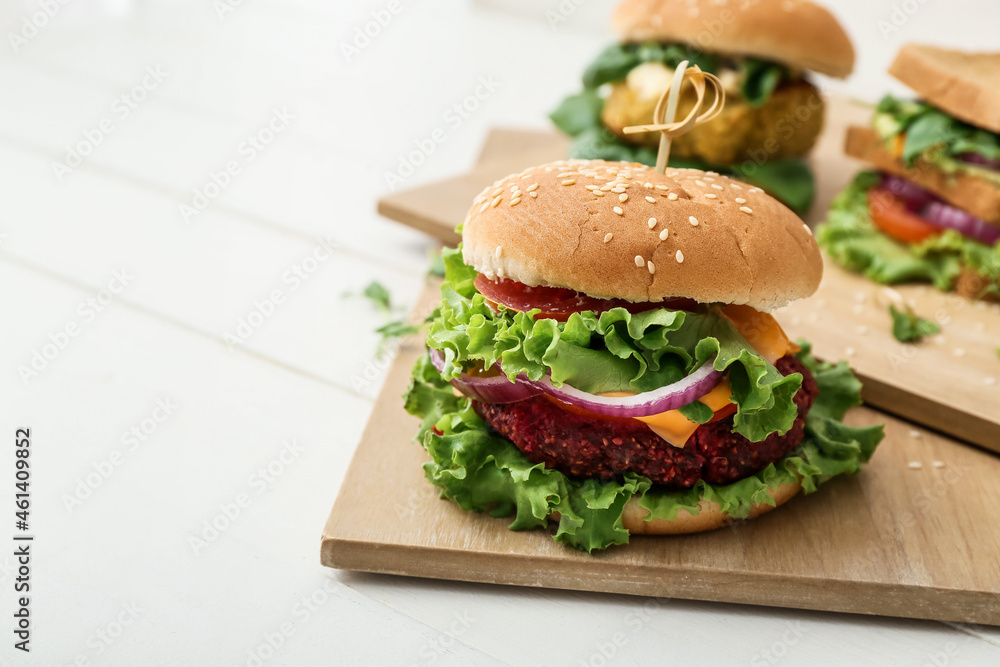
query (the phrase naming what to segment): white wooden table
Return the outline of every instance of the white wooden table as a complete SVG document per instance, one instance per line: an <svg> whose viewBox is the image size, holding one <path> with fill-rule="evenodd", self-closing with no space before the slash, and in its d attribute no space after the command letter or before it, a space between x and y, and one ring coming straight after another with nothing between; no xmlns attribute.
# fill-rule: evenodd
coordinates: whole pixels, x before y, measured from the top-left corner
<svg viewBox="0 0 1000 667"><path fill-rule="evenodd" d="M0 351L0 434L10 442L19 426L32 432L32 653L12 649L14 548L0 547L0 664L61 665L594 665L991 665L1000 664L1000 631L923 622L392 578L328 571L318 565L319 534L386 368L373 354L383 317L362 299L346 296L376 279L388 286L400 314L417 296L431 243L423 236L376 217L373 204L403 160L418 162L405 187L468 169L491 124L545 126L545 113L575 85L581 68L609 38L594 20L610 3L594 0L551 30L544 13L556 0L506 12L453 0L346 3L300 0L126 3L52 0L55 16L26 33L21 7L37 17L37 4L8 2L0 13L5 44L0 49ZM996 46L997 9L970 1L914 4L920 10L884 40L876 21L891 20L892 3L851 1L839 7L871 58L846 90L872 99L886 83L881 71L902 40L944 33L952 42ZM10 540L14 531L12 446L0 461L4 514L0 540ZM399 11L348 58L343 45L391 6Z"/></svg>

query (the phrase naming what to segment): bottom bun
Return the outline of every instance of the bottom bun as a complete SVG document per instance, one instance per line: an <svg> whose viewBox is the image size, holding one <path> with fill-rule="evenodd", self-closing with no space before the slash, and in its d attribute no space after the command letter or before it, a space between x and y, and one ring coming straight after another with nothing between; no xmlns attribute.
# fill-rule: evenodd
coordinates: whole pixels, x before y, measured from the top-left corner
<svg viewBox="0 0 1000 667"><path fill-rule="evenodd" d="M625 507L622 518L624 527L632 534L661 535L694 533L717 529L735 521L713 501L702 500L699 504L699 511L697 515L693 515L684 510L679 510L674 520L658 519L644 520L650 511L641 507L636 498L631 498ZM766 503L755 505L745 520L753 519L785 503L800 491L801 485L798 481L780 486L771 493L775 502L774 506Z"/></svg>

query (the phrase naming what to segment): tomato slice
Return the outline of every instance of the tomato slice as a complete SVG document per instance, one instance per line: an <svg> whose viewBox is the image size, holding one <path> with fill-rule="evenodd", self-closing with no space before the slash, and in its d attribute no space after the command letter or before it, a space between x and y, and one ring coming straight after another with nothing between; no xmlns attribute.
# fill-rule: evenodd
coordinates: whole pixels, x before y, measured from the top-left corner
<svg viewBox="0 0 1000 667"><path fill-rule="evenodd" d="M941 229L925 221L915 214L908 210L903 200L890 192L874 188L868 193L868 207L870 216L875 226L888 235L898 240L908 243L918 243L932 236L941 233Z"/></svg>
<svg viewBox="0 0 1000 667"><path fill-rule="evenodd" d="M541 312L537 317L566 321L573 312L594 311L598 314L620 306L633 313L662 308L695 311L699 305L694 300L685 298L669 299L658 302L630 302L620 299L598 299L570 289L540 286L532 287L509 279L490 280L482 274L478 274L474 282L475 286L480 293L490 301L516 311L523 312L538 308Z"/></svg>

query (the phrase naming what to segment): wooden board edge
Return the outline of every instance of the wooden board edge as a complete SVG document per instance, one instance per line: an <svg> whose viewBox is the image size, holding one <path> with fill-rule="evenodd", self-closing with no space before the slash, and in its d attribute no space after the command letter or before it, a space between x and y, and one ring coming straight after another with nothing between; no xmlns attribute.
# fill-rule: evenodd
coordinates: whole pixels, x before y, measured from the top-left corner
<svg viewBox="0 0 1000 667"><path fill-rule="evenodd" d="M612 567L580 568L580 561L480 553L461 550L375 544L339 538L325 533L321 548L321 562L325 566L337 569L381 574L478 583L669 598L772 607L1000 626L1000 599L994 594L978 591L960 591L909 585L876 584L869 582L812 580L775 573L754 575L755 585L767 591L743 590L741 576L710 569L659 570L654 577L630 577L628 571ZM506 567L515 574L505 574L497 564L511 560L517 567ZM406 563L405 570L397 565L402 561Z"/></svg>
<svg viewBox="0 0 1000 667"><path fill-rule="evenodd" d="M457 246L461 239L458 233L452 230L446 232L439 223L433 220L411 212L411 208L407 206L400 206L392 194L378 200L376 210L379 215L390 219L427 234L445 244L451 247ZM400 194L406 194L411 191L406 191Z"/></svg>
<svg viewBox="0 0 1000 667"><path fill-rule="evenodd" d="M904 419L925 428L933 429L951 437L1000 455L1000 439L997 435L998 425L977 414L963 411L951 406L946 406L909 389L885 382L854 369L855 373L862 384L862 398L868 406ZM935 415L930 420L927 415Z"/></svg>

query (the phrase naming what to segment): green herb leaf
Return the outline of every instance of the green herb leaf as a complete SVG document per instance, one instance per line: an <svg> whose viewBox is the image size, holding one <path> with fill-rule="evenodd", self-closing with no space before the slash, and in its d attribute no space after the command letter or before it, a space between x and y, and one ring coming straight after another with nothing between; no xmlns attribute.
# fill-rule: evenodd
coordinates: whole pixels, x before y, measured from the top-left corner
<svg viewBox="0 0 1000 667"><path fill-rule="evenodd" d="M770 98L773 92L781 81L788 76L787 68L779 64L754 58L746 58L742 65L742 74L741 91L742 95L749 105L756 108L764 105Z"/></svg>
<svg viewBox="0 0 1000 667"><path fill-rule="evenodd" d="M1000 159L1000 135L963 122L924 102L902 100L887 94L878 105L873 121L874 128L886 142L893 142L900 134L905 134L903 159L910 166L919 158L934 161L935 153L950 158L956 158L965 153L975 153L989 160ZM998 173L978 165L970 165L952 160L949 164L953 170L965 169L975 172Z"/></svg>
<svg viewBox="0 0 1000 667"><path fill-rule="evenodd" d="M917 316L908 305L901 311L890 304L889 308L893 322L892 333L898 341L906 343L916 342L929 335L940 333L940 327L935 323Z"/></svg>
<svg viewBox="0 0 1000 667"><path fill-rule="evenodd" d="M388 314L391 308L391 299L389 291L380 282L374 281L365 287L362 294L367 298L382 312Z"/></svg>
<svg viewBox="0 0 1000 667"><path fill-rule="evenodd" d="M623 79L633 68L641 63L636 46L632 45L614 44L604 49L586 70L583 76L583 84L586 89L595 89L604 84Z"/></svg>
<svg viewBox="0 0 1000 667"><path fill-rule="evenodd" d="M693 422L700 424L704 424L710 421L714 416L714 411L708 406L700 401L696 400L679 408L679 412L686 418Z"/></svg>

